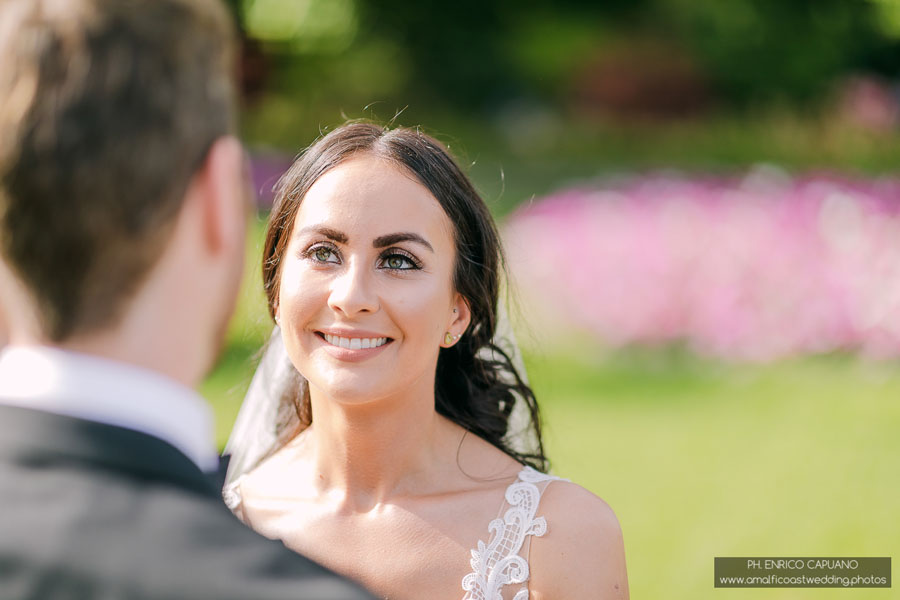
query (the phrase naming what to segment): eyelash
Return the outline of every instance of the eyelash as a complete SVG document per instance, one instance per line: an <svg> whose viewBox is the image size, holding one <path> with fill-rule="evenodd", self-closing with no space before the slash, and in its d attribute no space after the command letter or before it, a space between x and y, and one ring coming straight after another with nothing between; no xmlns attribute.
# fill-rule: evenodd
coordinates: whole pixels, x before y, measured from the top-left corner
<svg viewBox="0 0 900 600"><path fill-rule="evenodd" d="M385 266L384 269L391 271L405 271L420 270L423 268L422 263L411 254L403 250L396 248L391 248L383 252L379 258L379 263L384 264L390 259L395 257L399 257L405 260L411 266L403 268L389 267ZM339 249L333 244L325 242L321 242L312 245L302 253L303 258L314 261L319 264L325 264L333 262L320 260L316 257L316 253L320 250L326 250L336 257L340 260L340 256Z"/></svg>

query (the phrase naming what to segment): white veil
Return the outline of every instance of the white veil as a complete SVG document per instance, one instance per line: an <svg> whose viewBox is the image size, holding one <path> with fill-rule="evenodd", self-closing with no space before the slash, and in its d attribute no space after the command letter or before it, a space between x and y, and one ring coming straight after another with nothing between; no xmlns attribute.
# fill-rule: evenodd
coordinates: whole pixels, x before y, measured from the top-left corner
<svg viewBox="0 0 900 600"><path fill-rule="evenodd" d="M225 453L230 456L224 491L226 502L233 508L240 500L236 493L238 479L280 448L297 434L300 423L293 400L307 383L294 367L285 350L280 329L275 326L260 363L254 375L225 448ZM530 412L523 399L517 396L510 418L506 440L514 451L526 453L535 452L538 446L534 430L530 425ZM501 303L494 343L506 352L523 381L528 383L521 354L505 310Z"/></svg>

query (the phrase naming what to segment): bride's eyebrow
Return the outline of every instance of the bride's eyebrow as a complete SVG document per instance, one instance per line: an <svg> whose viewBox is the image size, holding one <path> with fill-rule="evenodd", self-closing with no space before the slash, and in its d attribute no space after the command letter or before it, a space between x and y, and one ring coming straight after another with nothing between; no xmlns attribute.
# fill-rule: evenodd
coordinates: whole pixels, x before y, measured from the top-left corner
<svg viewBox="0 0 900 600"><path fill-rule="evenodd" d="M400 242L409 241L417 243L425 247L433 253L434 251L430 243L418 234L410 232L400 232L379 236L373 240L373 248L383 248Z"/></svg>
<svg viewBox="0 0 900 600"><path fill-rule="evenodd" d="M299 237L308 233L316 233L324 236L334 241L342 244L346 244L349 238L346 234L332 228L321 226L309 226L298 231L296 237Z"/></svg>

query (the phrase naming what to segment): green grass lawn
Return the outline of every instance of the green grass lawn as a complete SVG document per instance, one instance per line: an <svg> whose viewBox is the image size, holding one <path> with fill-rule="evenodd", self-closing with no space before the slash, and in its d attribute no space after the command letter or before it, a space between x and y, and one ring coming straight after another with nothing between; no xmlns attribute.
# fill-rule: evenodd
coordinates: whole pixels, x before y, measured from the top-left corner
<svg viewBox="0 0 900 600"><path fill-rule="evenodd" d="M820 357L765 366L727 365L696 359L679 352L633 352L602 355L580 340L575 348L546 350L526 349L525 359L530 379L544 411L546 443L555 472L581 484L603 497L616 510L624 532L633 598L885 599L895 597L891 589L713 589L713 559L717 556L900 556L900 434L900 364L866 364L847 357ZM216 411L219 444L224 444L251 376L254 356L271 327L263 306L258 264L261 224L256 223L248 247L248 275L222 360L201 388Z"/></svg>
<svg viewBox="0 0 900 600"><path fill-rule="evenodd" d="M625 536L630 579L634 598L691 598L728 597L777 599L838 597L859 599L892 597L891 590L713 589L714 556L896 556L900 550L900 521L897 517L897 499L900 495L900 404L900 366L860 364L848 359L817 359L763 367L729 366L640 358L599 362L557 355L527 358L529 373L545 412L547 444L556 472L581 483L605 499L617 511Z"/></svg>

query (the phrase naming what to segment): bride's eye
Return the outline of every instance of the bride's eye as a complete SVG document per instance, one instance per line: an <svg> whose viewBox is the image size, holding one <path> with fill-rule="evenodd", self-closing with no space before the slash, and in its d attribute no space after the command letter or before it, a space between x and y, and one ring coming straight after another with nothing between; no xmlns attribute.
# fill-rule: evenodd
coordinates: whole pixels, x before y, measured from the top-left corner
<svg viewBox="0 0 900 600"><path fill-rule="evenodd" d="M383 255L380 260L380 268L396 271L409 270L416 270L421 269L421 264L413 257L404 252L395 249Z"/></svg>
<svg viewBox="0 0 900 600"><path fill-rule="evenodd" d="M335 249L326 244L322 244L312 246L304 252L304 257L319 263L340 263L340 259Z"/></svg>

